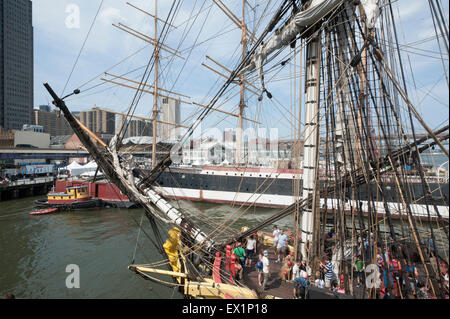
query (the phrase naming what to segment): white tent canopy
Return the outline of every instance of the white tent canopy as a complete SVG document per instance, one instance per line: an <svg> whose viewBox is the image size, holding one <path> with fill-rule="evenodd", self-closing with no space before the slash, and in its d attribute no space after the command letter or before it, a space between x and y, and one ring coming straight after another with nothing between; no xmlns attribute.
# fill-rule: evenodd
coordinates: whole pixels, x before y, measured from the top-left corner
<svg viewBox="0 0 450 319"><path fill-rule="evenodd" d="M67 166L61 169L69 171L70 175L73 176L77 176L83 173L84 171L84 167L77 162L75 161L73 162Z"/></svg>
<svg viewBox="0 0 450 319"><path fill-rule="evenodd" d="M92 176L94 175L96 170L97 170L97 164L94 160L85 165L84 166L74 161L70 164L62 169L69 171L71 176L79 176L83 174L88 172L92 172Z"/></svg>

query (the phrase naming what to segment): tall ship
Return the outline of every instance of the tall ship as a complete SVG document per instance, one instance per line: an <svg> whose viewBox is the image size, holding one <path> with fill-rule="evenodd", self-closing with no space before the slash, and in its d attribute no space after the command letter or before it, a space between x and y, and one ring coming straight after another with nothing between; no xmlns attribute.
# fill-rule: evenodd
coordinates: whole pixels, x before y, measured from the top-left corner
<svg viewBox="0 0 450 319"><path fill-rule="evenodd" d="M109 181L133 202L141 204L153 235L151 240L162 258L148 263L133 263L127 268L144 278L159 284L177 288L186 298L263 299L290 298L294 297L309 298L377 298L389 296L397 298L445 298L448 294L448 176L432 178L426 174L422 157L425 152L440 150L448 162L448 119L438 127L429 127L410 97L405 61L400 51L395 3L375 0L354 1L328 0L242 1L238 15L221 0L213 0L209 7L191 8L190 18L184 21L185 33L204 10L226 15L240 32L237 54L228 66L207 55L206 59L222 69L208 68L218 74L218 80L210 87L206 87L202 103L183 101L187 97L175 92L175 82L164 81L167 77L181 74L198 39L184 51L180 46L187 37L183 31L176 49L166 39L180 31L175 27L177 15L184 9L181 1L173 0L164 17L158 16L158 0L152 14L129 3L133 7L154 19L153 38L122 24L115 26L151 44L153 49L133 87L123 75L114 75L107 82L132 88L135 92L121 129L107 145L98 141L95 136L75 118L64 100L73 94L82 94L89 89L79 88L61 98L48 83L43 84L53 100ZM234 165L218 167L181 167L183 152L194 148L197 129L214 114L237 119ZM281 127L288 127L293 141L290 151L283 159L289 163L289 167L256 168L246 165L250 152L244 149L243 122L260 125L264 115L274 117L273 109L279 110ZM132 155L135 146L125 145L123 134L144 94L152 96L152 134L150 167ZM224 222L192 214L181 198L192 200L205 199L220 203L233 203ZM442 2L429 0L429 13L433 19L441 57L448 57L448 26L442 11ZM197 107L188 125L161 119L158 115L169 99ZM270 263L275 282L267 286L268 268L261 268L262 277L244 259L241 246L254 239L263 264ZM236 226L255 206L279 207L270 216L254 225L241 228ZM173 143L158 138L158 126L174 126L180 129ZM286 217L290 222L289 237L272 236L272 226ZM372 271L365 276L374 280L360 280L353 270L364 272L361 263ZM274 241L286 238L279 257L273 249ZM252 119L245 111L255 105L261 117ZM302 263L303 274L298 277L292 266L297 262ZM237 114L223 110L226 103L235 103ZM227 32L218 26L216 37ZM315 283L325 278L325 288ZM141 221L140 228L144 233L146 228ZM442 58L444 69L449 64Z"/></svg>

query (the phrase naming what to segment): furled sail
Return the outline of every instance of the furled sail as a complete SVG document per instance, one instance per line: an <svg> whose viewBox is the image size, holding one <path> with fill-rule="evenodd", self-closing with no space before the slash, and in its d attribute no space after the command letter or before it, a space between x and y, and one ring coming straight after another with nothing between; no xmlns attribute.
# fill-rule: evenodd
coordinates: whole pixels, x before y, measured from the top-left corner
<svg viewBox="0 0 450 319"><path fill-rule="evenodd" d="M331 12L335 8L345 1L339 0L312 0L308 8L297 13L280 29L275 31L271 38L266 43L262 43L260 47L256 51L249 64L244 67L240 74L253 71L255 68L258 69L263 92L265 91L264 80L262 66L264 61L271 53L288 45L296 39L297 35L304 31L307 27L312 25ZM379 0L362 0L361 4L366 15L366 25L369 29L373 29L376 25L377 19L380 13L379 6ZM347 4L353 7L352 2Z"/></svg>
<svg viewBox="0 0 450 319"><path fill-rule="evenodd" d="M295 14L285 26L279 30L277 30L273 36L265 43L261 45L255 53L250 63L243 69L243 73L249 72L257 68L261 70L262 62L274 51L288 45L295 39L297 35L301 33L306 27L311 25L323 17L338 4L344 1L340 0L313 0L308 8Z"/></svg>

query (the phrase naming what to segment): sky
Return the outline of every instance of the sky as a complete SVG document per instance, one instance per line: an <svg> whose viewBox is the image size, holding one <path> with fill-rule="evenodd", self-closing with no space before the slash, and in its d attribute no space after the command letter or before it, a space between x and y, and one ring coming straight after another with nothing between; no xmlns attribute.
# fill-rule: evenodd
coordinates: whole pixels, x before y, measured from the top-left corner
<svg viewBox="0 0 450 319"><path fill-rule="evenodd" d="M133 100L134 90L108 84L101 80L105 71L119 75L138 69L126 76L139 82L154 48L147 43L113 26L120 23L154 38L154 19L120 0L33 0L33 11L35 67L35 107L52 101L42 84L47 81L58 94L67 94L77 88L81 89L81 94L66 99L67 104L72 111L87 110L95 106L123 112L127 110ZM228 73L206 58L207 55L232 70L239 61L241 31L211 0L183 0L165 42L170 47L179 51L184 60L165 52L161 53L159 85L166 89L189 96L188 100L207 105L225 79L200 64L205 63L223 73ZM394 12L398 25L399 43L403 45L402 55L407 76L409 97L432 129L448 122L448 88L434 33L428 2L424 0L399 0L394 3ZM264 128L278 127L280 138L289 138L292 132L291 99L292 88L285 80L272 83L270 88L283 106L258 100L249 92L245 117L259 120ZM245 18L251 29L257 27L256 35L260 34L266 20L272 15L277 6L277 1L249 0L254 9L247 8ZM224 129L237 127L237 118L215 113L208 118L208 126ZM145 93L134 114L151 117L153 97ZM239 89L238 85L234 85L227 97L236 96L220 107L229 112L237 112ZM127 0L132 4L152 14L156 11L154 0ZM191 124L198 108L182 103L182 119L188 119ZM158 0L158 17L165 19L173 1ZM241 19L241 0L222 0ZM266 19L258 23L254 16L260 14L268 3ZM444 10L448 17L448 3L443 1ZM85 44L74 68L75 62L85 39ZM445 65L448 77L448 55ZM193 24L184 23L190 18ZM164 26L158 23L159 31ZM284 73L289 75L289 66ZM246 127L255 125L247 122Z"/></svg>

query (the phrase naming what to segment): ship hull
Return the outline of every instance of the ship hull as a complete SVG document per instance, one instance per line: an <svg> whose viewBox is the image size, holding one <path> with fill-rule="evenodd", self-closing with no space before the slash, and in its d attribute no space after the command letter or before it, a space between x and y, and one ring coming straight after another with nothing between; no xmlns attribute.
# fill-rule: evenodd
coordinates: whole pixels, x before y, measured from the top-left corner
<svg viewBox="0 0 450 319"><path fill-rule="evenodd" d="M157 191L166 197L173 198L224 204L243 205L252 205L260 207L283 208L293 204L295 199L293 193L295 179L299 179L300 191L302 187L301 175L294 171L287 170L266 172L258 170L258 171L243 172L243 169L193 169L177 169L162 173L158 180ZM428 217L427 203L429 208L431 219L438 218L437 209L442 218L449 219L449 210L446 197L449 191L448 182L430 181L429 185L432 193L432 198L424 199L422 185L419 180L413 180L410 184L412 194L419 199L410 207L414 216ZM358 189L364 214L368 211L368 200L371 193L377 215L385 215L385 209L382 202L376 202L377 194L377 186L374 182L369 187L362 185ZM394 182L387 180L383 186L383 190L389 194L388 206L391 213L394 217L400 217L400 200L395 192L396 186ZM344 203L339 203L349 214L354 207L359 207L358 203L348 200ZM338 203L331 195L326 204L328 210L336 209ZM321 207L325 208L325 200L321 198Z"/></svg>

